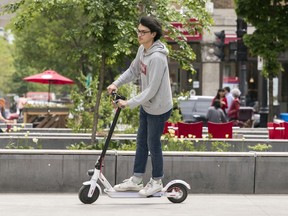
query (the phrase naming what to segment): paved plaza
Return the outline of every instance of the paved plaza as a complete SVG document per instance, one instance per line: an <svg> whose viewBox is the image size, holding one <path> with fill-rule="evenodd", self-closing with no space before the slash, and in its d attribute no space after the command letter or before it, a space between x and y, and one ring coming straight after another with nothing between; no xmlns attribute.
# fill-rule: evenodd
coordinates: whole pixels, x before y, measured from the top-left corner
<svg viewBox="0 0 288 216"><path fill-rule="evenodd" d="M50 194L26 194L24 193L20 194L16 193L8 194L0 193L0 216L73 216L88 215L123 216L164 216L171 215L180 216L184 215L207 216L288 216L288 195L226 195L190 194L184 202L180 204L173 204L166 197L158 198L143 198L137 199L123 198L119 199L111 198L105 195L101 195L96 202L90 205L85 205L80 202L76 193Z"/></svg>

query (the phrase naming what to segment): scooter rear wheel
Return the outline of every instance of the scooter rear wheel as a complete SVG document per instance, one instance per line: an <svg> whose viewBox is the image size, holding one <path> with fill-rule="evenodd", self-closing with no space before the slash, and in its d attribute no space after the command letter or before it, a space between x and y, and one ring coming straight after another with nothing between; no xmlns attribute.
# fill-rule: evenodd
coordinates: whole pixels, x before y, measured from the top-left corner
<svg viewBox="0 0 288 216"><path fill-rule="evenodd" d="M167 193L172 192L173 190L178 193L179 193L179 196L177 197L168 197L168 200L172 202L173 203L180 203L184 201L187 197L188 193L187 191L187 187L185 185L178 183L172 185L168 188Z"/></svg>
<svg viewBox="0 0 288 216"><path fill-rule="evenodd" d="M87 204L91 204L93 203L98 199L100 192L98 188L99 187L96 187L94 192L92 196L93 197L88 197L88 193L90 188L90 185L83 185L80 189L78 195L79 198L82 203Z"/></svg>

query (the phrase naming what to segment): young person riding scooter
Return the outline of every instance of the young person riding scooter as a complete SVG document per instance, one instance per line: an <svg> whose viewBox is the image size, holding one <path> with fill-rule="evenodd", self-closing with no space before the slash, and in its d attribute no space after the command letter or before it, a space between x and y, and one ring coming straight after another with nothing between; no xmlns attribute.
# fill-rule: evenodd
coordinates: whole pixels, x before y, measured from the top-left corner
<svg viewBox="0 0 288 216"><path fill-rule="evenodd" d="M107 90L110 95L113 91L117 91L119 87L127 83L140 79L141 87L141 92L137 95L128 100L119 100L117 105L122 108L128 107L132 109L136 107L140 106L140 120L137 135L137 146L134 163L133 176L119 184L114 186L115 191L139 191L139 195L149 196L162 190L163 186L162 182L163 174L163 158L161 140L161 136L163 132L165 122L169 119L173 107L168 64L167 57L168 51L165 45L159 40L162 35L162 27L158 20L150 16L145 16L140 19L137 31L138 40L140 45L136 56L130 66L120 77L107 87ZM143 177L146 167L149 153L150 151L152 166L152 176L149 182L143 188Z"/></svg>

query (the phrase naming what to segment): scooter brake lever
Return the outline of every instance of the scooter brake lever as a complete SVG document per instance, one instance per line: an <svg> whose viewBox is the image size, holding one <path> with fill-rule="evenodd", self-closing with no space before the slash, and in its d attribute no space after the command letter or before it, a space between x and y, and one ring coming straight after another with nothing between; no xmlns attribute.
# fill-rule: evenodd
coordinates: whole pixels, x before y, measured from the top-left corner
<svg viewBox="0 0 288 216"><path fill-rule="evenodd" d="M113 98L113 100L115 103L119 103L118 102L119 99L124 100L126 100L126 97L123 96L116 93L117 92L112 92L111 94Z"/></svg>

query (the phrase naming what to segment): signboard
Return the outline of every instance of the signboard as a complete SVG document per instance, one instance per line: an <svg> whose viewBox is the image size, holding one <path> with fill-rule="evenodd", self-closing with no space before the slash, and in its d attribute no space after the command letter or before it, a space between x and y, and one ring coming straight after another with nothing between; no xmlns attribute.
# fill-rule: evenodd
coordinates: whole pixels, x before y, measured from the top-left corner
<svg viewBox="0 0 288 216"><path fill-rule="evenodd" d="M189 34L189 32L184 28L182 23L178 22L171 22L171 25L178 29L186 38L188 42L191 41L201 41L202 39L202 34L198 33L200 32L195 31L195 33L193 35ZM165 36L165 37L168 41L172 41L172 39L168 37L170 36ZM194 19L190 19L191 22L195 22L195 25L197 25L196 20Z"/></svg>
<svg viewBox="0 0 288 216"><path fill-rule="evenodd" d="M259 56L258 56L257 60L258 58L257 65L257 69L259 70L263 70L263 58Z"/></svg>
<svg viewBox="0 0 288 216"><path fill-rule="evenodd" d="M232 76L228 77L223 77L223 88L227 86L231 88L229 89L238 88L239 88L239 81L238 77Z"/></svg>
<svg viewBox="0 0 288 216"><path fill-rule="evenodd" d="M234 42L240 39L239 37L238 39L236 34L225 34L225 44L229 44L230 42Z"/></svg>
<svg viewBox="0 0 288 216"><path fill-rule="evenodd" d="M193 81L193 88L199 88L200 86L200 85L199 81Z"/></svg>

